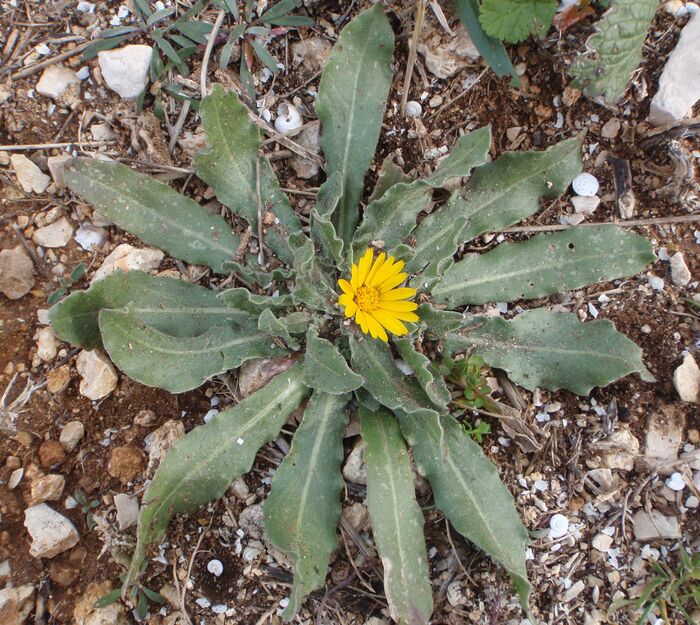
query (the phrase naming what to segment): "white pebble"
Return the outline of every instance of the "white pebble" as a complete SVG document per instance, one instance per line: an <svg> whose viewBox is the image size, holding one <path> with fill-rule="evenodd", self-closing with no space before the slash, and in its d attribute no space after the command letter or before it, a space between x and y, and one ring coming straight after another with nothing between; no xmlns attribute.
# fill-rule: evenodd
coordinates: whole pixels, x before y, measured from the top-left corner
<svg viewBox="0 0 700 625"><path fill-rule="evenodd" d="M217 559L213 559L208 562L207 567L208 572L212 574L217 577L221 576L224 570L223 563Z"/></svg>
<svg viewBox="0 0 700 625"><path fill-rule="evenodd" d="M597 308L592 304L594 303L589 302L588 305L588 310L590 314L594 319L598 317L598 312Z"/></svg>
<svg viewBox="0 0 700 625"><path fill-rule="evenodd" d="M681 473L675 472L667 479L665 483L667 487L675 491L680 491L684 489L686 485L685 481Z"/></svg>
<svg viewBox="0 0 700 625"><path fill-rule="evenodd" d="M210 422L219 412L217 409L210 409L204 416L203 420L206 423Z"/></svg>
<svg viewBox="0 0 700 625"><path fill-rule="evenodd" d="M196 598L195 603L198 605L203 608L207 608L211 605L210 601L206 598L205 597L201 597L197 599Z"/></svg>
<svg viewBox="0 0 700 625"><path fill-rule="evenodd" d="M563 537L568 533L569 527L569 521L563 514L556 514L551 517L549 525L550 526L549 535L549 539L555 539Z"/></svg>
<svg viewBox="0 0 700 625"><path fill-rule="evenodd" d="M648 281L649 286L654 290L659 291L663 291L665 283L664 279L657 276L649 276Z"/></svg>
<svg viewBox="0 0 700 625"><path fill-rule="evenodd" d="M405 114L408 117L419 117L422 112L422 107L420 103L416 101L410 101L406 103Z"/></svg>
<svg viewBox="0 0 700 625"><path fill-rule="evenodd" d="M575 193L580 196L589 197L596 195L599 189L599 183L596 177L588 173L582 173L575 177L572 183L572 187Z"/></svg>
<svg viewBox="0 0 700 625"><path fill-rule="evenodd" d="M277 112L278 116L275 121L275 128L278 133L285 134L293 132L301 128L303 121L301 114L295 106L282 102L278 107Z"/></svg>

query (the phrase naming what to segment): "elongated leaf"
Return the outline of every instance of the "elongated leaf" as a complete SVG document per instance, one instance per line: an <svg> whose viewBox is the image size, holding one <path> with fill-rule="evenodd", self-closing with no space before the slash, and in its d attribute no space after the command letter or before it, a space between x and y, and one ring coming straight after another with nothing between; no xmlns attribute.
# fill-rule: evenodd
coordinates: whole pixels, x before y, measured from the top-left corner
<svg viewBox="0 0 700 625"><path fill-rule="evenodd" d="M450 267L431 291L435 301L453 306L494 302L509 302L521 299L531 299L583 287L589 284L635 275L656 258L651 243L645 238L612 225L595 227L581 227L551 234L536 235L524 243L505 243L482 255L472 254Z"/></svg>
<svg viewBox="0 0 700 625"><path fill-rule="evenodd" d="M263 508L265 529L274 545L292 556L294 563L294 582L289 603L282 616L289 621L297 613L305 596L310 592L323 586L331 554L337 545L336 527L341 513L340 495L344 486L340 466L343 459L343 436L347 422L346 405L350 395L333 395L315 391L304 413L303 419L294 436L290 451L274 474L270 494Z"/></svg>
<svg viewBox="0 0 700 625"><path fill-rule="evenodd" d="M281 295L276 297L253 294L246 288L238 287L219 292L218 296L227 306L244 311L257 316L266 310L278 311L285 310L292 305L292 299L290 295Z"/></svg>
<svg viewBox="0 0 700 625"><path fill-rule="evenodd" d="M342 205L333 217L338 235L346 244L350 241L358 220L358 207L363 188L365 174L373 157L393 76L390 65L394 43L393 33L381 3L355 17L343 30L324 68L320 84L316 110L322 125L321 145L327 161L326 171L329 176L338 170L342 175L343 187Z"/></svg>
<svg viewBox="0 0 700 625"><path fill-rule="evenodd" d="M577 58L572 65L570 72L579 87L592 96L604 95L607 101L613 103L622 96L632 73L639 64L646 35L659 4L657 0L615 0L601 21L596 25L597 31L586 44L587 51Z"/></svg>
<svg viewBox="0 0 700 625"><path fill-rule="evenodd" d="M249 223L253 231L257 233L258 213L257 176L259 171L260 195L263 211L273 213L279 223L265 227L264 241L276 254L281 261L291 263L292 255L286 242L288 236L300 231L300 222L290 206L287 197L281 190L274 172L267 158L260 157L261 141L259 131L250 120L248 110L240 101L235 92L226 93L220 85L215 85L211 94L202 101L201 113L207 138L207 148L196 155L195 164L198 176L213 188L219 200Z"/></svg>
<svg viewBox="0 0 700 625"><path fill-rule="evenodd" d="M502 43L496 39L488 36L483 30L479 20L479 5L478 0L455 0L455 7L460 20L469 34L470 38L486 62L497 76L511 75L513 85L520 87L520 80Z"/></svg>
<svg viewBox="0 0 700 625"><path fill-rule="evenodd" d="M215 326L231 321L243 321L250 317L249 313L229 307L220 299L215 291L182 280L165 277L155 277L139 271L117 271L92 285L88 290L74 292L52 307L49 312L49 319L53 330L61 339L87 349L92 349L103 346L98 323L98 316L101 309L121 309L128 305L132 315L141 322L163 333L178 337L196 336Z"/></svg>
<svg viewBox="0 0 700 625"><path fill-rule="evenodd" d="M525 564L525 551L527 543L527 533L518 515L512 495L500 480L497 469L484 455L479 445L470 438L451 415L438 416L430 413L409 415L399 412L399 421L402 431L413 451L413 456L419 471L431 484L437 508L445 514L457 531L504 566L510 575L519 594L521 603L527 612L527 600L530 589Z"/></svg>
<svg viewBox="0 0 700 625"><path fill-rule="evenodd" d="M197 203L157 180L139 173L120 163L78 158L67 162L64 177L67 186L91 204L105 217L148 244L154 245L166 251L173 256L191 263L208 266L217 273L226 273L225 264L231 260L239 245L239 238L231 232L229 225L220 216L212 215Z"/></svg>
<svg viewBox="0 0 700 625"><path fill-rule="evenodd" d="M494 162L478 167L465 186L454 192L445 206L430 214L415 230L415 256L407 265L407 271L417 273L427 265L422 278L416 280L414 286L424 288L429 279L441 275L449 264L459 245L487 231L497 231L535 213L539 209L538 199L543 198L554 198L563 193L577 174L581 172L580 141L575 138L559 143L542 152L506 153Z"/></svg>
<svg viewBox="0 0 700 625"><path fill-rule="evenodd" d="M366 208L363 221L353 237L353 255L357 259L374 240L382 240L387 250L391 250L405 239L414 230L418 215L429 206L431 198L431 189L440 186L454 176L468 176L474 167L485 163L490 143L490 129L485 127L462 137L456 145L453 151L429 178L411 183L399 183L388 189L379 200L371 203Z"/></svg>
<svg viewBox="0 0 700 625"><path fill-rule="evenodd" d="M412 412L432 408L430 401L423 391L402 372L396 366L390 347L386 343L366 337L359 340L351 336L350 341L352 370L364 378L364 388L380 403L390 409L401 409L407 412Z"/></svg>
<svg viewBox="0 0 700 625"><path fill-rule="evenodd" d="M266 309L261 314L258 320L258 329L263 333L281 338L291 350L298 351L301 347L299 343L293 336L295 334L302 334L308 326L310 318L308 314L300 311L294 312L287 316L279 318L270 310Z"/></svg>
<svg viewBox="0 0 700 625"><path fill-rule="evenodd" d="M314 241L321 249L321 259L328 266L339 269L343 267L345 260L343 256L343 241L337 236L333 221L333 215L340 204L343 190L342 185L342 177L340 172L336 172L319 187L316 199L316 204L311 213L310 231Z"/></svg>
<svg viewBox="0 0 700 625"><path fill-rule="evenodd" d="M392 341L400 355L412 370L421 387L432 402L441 409L447 411L447 405L451 400L451 394L439 372L435 370L429 358L415 349L412 339L407 337L403 338L398 338L394 337Z"/></svg>
<svg viewBox="0 0 700 625"><path fill-rule="evenodd" d="M464 322L464 317L461 313L453 311L437 309L429 304L420 304L417 312L422 324L425 325L427 332L437 338L441 338L446 334L461 328Z"/></svg>
<svg viewBox="0 0 700 625"><path fill-rule="evenodd" d="M472 325L461 335L450 334L445 342L445 349L451 354L473 348L490 366L504 369L512 380L532 391L538 386L552 391L562 388L586 396L594 386L602 387L633 372L638 372L644 381L655 381L642 361L642 351L637 345L615 329L613 323L605 319L583 323L573 313L553 313L544 309L537 309L520 314L510 322L500 318L475 318Z"/></svg>
<svg viewBox="0 0 700 625"><path fill-rule="evenodd" d="M170 520L177 514L193 512L200 506L223 495L231 482L250 470L258 449L277 436L288 415L295 409L309 392L301 379L301 365L297 364L274 378L264 387L228 410L223 411L206 424L196 428L174 444L162 461L144 497L138 522L137 543L125 585L126 589L136 580L145 556L146 546L163 538Z"/></svg>
<svg viewBox="0 0 700 625"><path fill-rule="evenodd" d="M309 327L307 334L307 340L304 365L304 381L309 387L331 394L343 394L359 388L363 383L363 378L351 370L346 361L337 348L329 341L318 336L317 330L313 327Z"/></svg>
<svg viewBox="0 0 700 625"><path fill-rule="evenodd" d="M385 158L381 166L376 184L368 201L370 204L375 201L380 199L388 190L396 184L403 183L410 183L412 180L410 176L406 175L403 171L393 160L395 156L393 153Z"/></svg>
<svg viewBox="0 0 700 625"><path fill-rule="evenodd" d="M128 308L124 310L102 310L98 318L105 348L114 363L131 378L145 385L159 387L174 393L182 392L196 388L209 378L239 366L248 359L282 355L286 352L276 345L272 337L259 332L255 324L241 324L233 322L215 327L196 337L175 337L161 332L144 324L130 312Z"/></svg>
<svg viewBox="0 0 700 625"><path fill-rule="evenodd" d="M322 268L319 261L315 256L313 242L301 233L290 237L289 243L294 253L294 266L297 276L292 292L295 302L303 303L314 309L330 313L335 312L335 303L338 297L333 287L331 279Z"/></svg>
<svg viewBox="0 0 700 625"><path fill-rule="evenodd" d="M396 420L393 416L382 410L372 413L361 407L359 411L362 435L367 444L365 459L367 470L367 503L371 521L373 535L384 570L384 589L392 619L400 624L411 625L427 625L431 614L433 605L423 530L424 518L415 498L413 473L409 455Z"/></svg>

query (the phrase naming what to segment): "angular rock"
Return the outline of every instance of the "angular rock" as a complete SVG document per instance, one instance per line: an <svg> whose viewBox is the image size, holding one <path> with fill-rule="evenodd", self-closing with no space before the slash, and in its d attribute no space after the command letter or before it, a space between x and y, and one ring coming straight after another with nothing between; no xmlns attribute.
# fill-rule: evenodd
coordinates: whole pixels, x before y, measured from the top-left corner
<svg viewBox="0 0 700 625"><path fill-rule="evenodd" d="M612 545L613 541L613 537L606 535L608 534L599 533L591 539L591 544L594 549L603 553L607 553Z"/></svg>
<svg viewBox="0 0 700 625"><path fill-rule="evenodd" d="M48 501L56 501L60 499L63 493L65 486L65 479L62 475L56 474L49 474L32 482L31 489L31 503L34 505Z"/></svg>
<svg viewBox="0 0 700 625"><path fill-rule="evenodd" d="M134 525L138 522L139 510L138 498L121 493L114 496L114 502L116 509L116 518L119 530L123 531Z"/></svg>
<svg viewBox="0 0 700 625"><path fill-rule="evenodd" d="M124 484L131 482L143 472L144 458L142 452L132 444L128 444L112 450L107 470L109 474Z"/></svg>
<svg viewBox="0 0 700 625"><path fill-rule="evenodd" d="M30 556L37 558L51 558L75 546L79 540L79 535L72 522L43 503L25 509L25 519L24 524L33 540L30 549Z"/></svg>
<svg viewBox="0 0 700 625"><path fill-rule="evenodd" d="M172 419L167 421L161 426L147 436L145 440L146 446L149 456L147 470L147 475L152 476L159 464L161 460L174 443L185 435L185 428L181 421Z"/></svg>
<svg viewBox="0 0 700 625"><path fill-rule="evenodd" d="M20 185L25 193L33 193L40 194L44 192L51 181L51 178L42 172L32 161L22 154L14 154L10 156L11 164L14 170Z"/></svg>
<svg viewBox="0 0 700 625"><path fill-rule="evenodd" d="M70 368L67 364L52 370L47 373L47 389L50 393L55 394L59 393L66 388L70 381Z"/></svg>
<svg viewBox="0 0 700 625"><path fill-rule="evenodd" d="M244 501L250 495L250 491L248 486L243 478L238 478L233 481L229 489L232 494L238 499Z"/></svg>
<svg viewBox="0 0 700 625"><path fill-rule="evenodd" d="M59 442L67 453L72 452L84 435L85 428L82 422L78 421L72 421L67 423L62 427L59 438Z"/></svg>
<svg viewBox="0 0 700 625"><path fill-rule="evenodd" d="M672 123L682 119L690 114L693 106L700 98L700 64L698 60L700 56L700 12L696 12L683 29L677 44L667 61L659 80L659 88L650 103L649 122L656 126Z"/></svg>
<svg viewBox="0 0 700 625"><path fill-rule="evenodd" d="M87 555L87 549L80 544L67 553L57 557L52 560L49 567L49 574L51 581L65 588L73 584L79 576L85 559Z"/></svg>
<svg viewBox="0 0 700 625"><path fill-rule="evenodd" d="M302 64L314 72L317 72L321 70L331 52L331 43L322 37L310 37L292 44L293 64L295 66Z"/></svg>
<svg viewBox="0 0 700 625"><path fill-rule="evenodd" d="M109 88L116 92L124 99L135 99L142 93L148 84L149 72L153 50L150 46L135 44L131 44L114 50L102 51L98 53L99 64L103 79Z"/></svg>
<svg viewBox="0 0 700 625"><path fill-rule="evenodd" d="M265 386L272 378L288 369L294 364L294 360L290 358L276 358L274 359L252 359L245 362L240 368L238 374L238 383L242 399Z"/></svg>
<svg viewBox="0 0 700 625"><path fill-rule="evenodd" d="M594 195L595 196L574 196L570 199L576 213L585 215L589 215L593 213L599 205L601 201L599 197Z"/></svg>
<svg viewBox="0 0 700 625"><path fill-rule="evenodd" d="M680 286L685 286L691 281L692 276L690 271L681 252L678 252L670 258L671 276L673 283Z"/></svg>
<svg viewBox="0 0 700 625"><path fill-rule="evenodd" d="M674 385L682 401L694 403L700 403L700 370L693 356L687 352L681 365L675 370L673 379Z"/></svg>
<svg viewBox="0 0 700 625"><path fill-rule="evenodd" d="M79 390L82 395L92 400L96 400L106 396L113 391L116 386L118 378L114 368L104 353L99 350L81 351L76 360L76 368L82 379L80 383Z"/></svg>
<svg viewBox="0 0 700 625"><path fill-rule="evenodd" d="M364 441L360 440L355 446L349 455L342 469L343 477L347 480L354 483L363 485L367 485L367 472L364 457L364 453L366 446Z"/></svg>
<svg viewBox="0 0 700 625"><path fill-rule="evenodd" d="M433 35L425 38L418 44L417 51L424 57L426 68L434 75L444 80L451 77L474 61L480 58L480 54L461 23L455 30L455 36L447 42L443 42L444 34L442 30L436 30Z"/></svg>
<svg viewBox="0 0 700 625"><path fill-rule="evenodd" d="M108 141L116 139L117 135L112 129L108 123L97 123L90 126L90 130L93 141Z"/></svg>
<svg viewBox="0 0 700 625"><path fill-rule="evenodd" d="M43 327L38 330L36 334L37 346L37 357L44 362L51 362L56 358L59 346L59 342L50 327Z"/></svg>
<svg viewBox="0 0 700 625"><path fill-rule="evenodd" d="M606 122L601 129L601 137L608 139L612 139L617 136L621 127L621 123L619 118L612 118Z"/></svg>
<svg viewBox="0 0 700 625"><path fill-rule="evenodd" d="M671 473L674 469L670 465L678 459L678 451L682 441L685 419L681 412L672 405L662 407L651 415L647 423L644 452L644 456L641 460L644 469L648 471L657 471L663 475Z"/></svg>
<svg viewBox="0 0 700 625"><path fill-rule="evenodd" d="M105 259L91 280L91 284L103 278L117 270L127 271L136 270L145 272L149 272L157 268L164 256L163 252L154 248L145 248L139 249L127 244L121 244L114 249Z"/></svg>
<svg viewBox="0 0 700 625"><path fill-rule="evenodd" d="M358 532L366 531L369 526L369 515L367 506L359 502L353 502L352 506L345 506L342 510L342 517L352 528Z"/></svg>
<svg viewBox="0 0 700 625"><path fill-rule="evenodd" d="M41 465L45 468L50 468L61 464L65 461L66 457L63 447L58 441L52 440L46 440L40 445L38 453Z"/></svg>
<svg viewBox="0 0 700 625"><path fill-rule="evenodd" d="M21 246L18 246L13 249L4 250L0 251L0 290L7 298L15 300L20 298L27 294L33 287L35 283L33 263L30 258L26 255Z"/></svg>
<svg viewBox="0 0 700 625"><path fill-rule="evenodd" d="M654 509L649 513L640 509L633 517L633 530L636 539L642 542L661 539L674 539L680 536L678 519L675 517L667 517Z"/></svg>
<svg viewBox="0 0 700 625"><path fill-rule="evenodd" d="M102 582L91 582L80 599L76 602L73 614L73 621L74 625L127 625L128 621L123 605L119 600L103 608L94 607L98 600L113 590L111 582L107 580Z"/></svg>
<svg viewBox="0 0 700 625"><path fill-rule="evenodd" d="M65 188L64 171L65 173L65 163L73 157L67 154L62 154L60 155L48 157L47 162L48 168L57 189L61 189Z"/></svg>
<svg viewBox="0 0 700 625"><path fill-rule="evenodd" d="M43 72L36 86L36 91L40 94L51 98L64 106L69 106L75 102L78 98L80 93L80 80L73 71L59 64L55 64L46 68Z"/></svg>
<svg viewBox="0 0 700 625"><path fill-rule="evenodd" d="M600 457L600 467L605 468L629 471L634 468L634 461L639 452L639 443L635 436L630 432L627 426L623 426L606 438L591 445L591 453Z"/></svg>
<svg viewBox="0 0 700 625"><path fill-rule="evenodd" d="M310 151L317 154L320 153L320 146L319 142L320 132L320 122L313 122L301 131L297 141L300 145ZM319 170L319 164L299 156L294 156L290 161L290 165L298 177L305 179L311 178L318 174Z"/></svg>
<svg viewBox="0 0 700 625"><path fill-rule="evenodd" d="M70 223L66 217L62 217L51 224L37 229L34 233L32 238L36 244L46 248L56 248L65 246L70 240L73 233L73 229Z"/></svg>
<svg viewBox="0 0 700 625"><path fill-rule="evenodd" d="M104 229L88 223L83 223L76 232L75 237L76 242L86 251L92 251L100 248L106 243L109 238L109 233Z"/></svg>
<svg viewBox="0 0 700 625"><path fill-rule="evenodd" d="M13 588L6 588L0 591L0 622L4 625L24 625L24 624L34 608L34 603L35 585L28 584Z"/></svg>

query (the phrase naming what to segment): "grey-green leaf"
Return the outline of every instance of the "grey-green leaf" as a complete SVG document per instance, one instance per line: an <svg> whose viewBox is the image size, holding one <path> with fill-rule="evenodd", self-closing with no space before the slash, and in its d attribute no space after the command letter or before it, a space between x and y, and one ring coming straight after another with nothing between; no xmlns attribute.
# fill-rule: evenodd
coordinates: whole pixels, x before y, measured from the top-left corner
<svg viewBox="0 0 700 625"><path fill-rule="evenodd" d="M282 615L287 620L292 619L308 593L323 586L331 554L337 545L336 527L341 513L340 495L344 486L340 468L343 457L343 437L347 421L346 406L349 395L333 395L315 391L308 404L301 423L295 432L290 451L273 476L270 494L263 508L265 531L276 547L291 555L294 561L294 581L289 603Z"/></svg>
<svg viewBox="0 0 700 625"><path fill-rule="evenodd" d="M527 543L527 533L520 519L512 496L500 479L496 468L484 455L479 445L470 438L451 415L438 416L430 413L417 413L410 416L399 412L399 420L402 431L412 449L417 468L431 484L437 508L443 512L457 531L504 566L510 575L519 594L521 603L526 610L530 587L525 566L525 551Z"/></svg>
<svg viewBox="0 0 700 625"><path fill-rule="evenodd" d="M390 65L394 46L393 33L382 4L377 5L359 14L343 29L323 71L316 108L318 116L322 123L321 145L327 162L326 172L329 176L338 171L342 174L343 196L341 205L334 216L334 224L339 237L348 244L358 221L358 207L363 188L365 174L371 163L378 139L386 103L393 76Z"/></svg>
<svg viewBox="0 0 700 625"><path fill-rule="evenodd" d="M570 73L576 80L577 87L583 88L587 95L596 96L604 95L606 100L611 103L616 102L623 94L631 75L639 64L646 35L658 7L658 0L615 0L600 22L596 24L597 31L586 44L586 52L580 55L571 66Z"/></svg>
<svg viewBox="0 0 700 625"><path fill-rule="evenodd" d="M559 143L542 152L506 153L495 161L477 168L468 182L452 194L446 205L427 216L415 231L415 256L407 263L406 270L413 273L421 271L426 265L422 277L415 280L413 286L425 289L429 279L440 276L451 262L452 257L460 245L487 231L497 231L533 214L539 209L539 198L555 198L563 193L577 174L581 172L580 139L574 138Z"/></svg>
<svg viewBox="0 0 700 625"><path fill-rule="evenodd" d="M227 306L258 316L267 309L274 311L282 311L288 309L292 304L292 299L290 295L281 295L277 297L253 294L246 288L238 287L219 292L218 296Z"/></svg>
<svg viewBox="0 0 700 625"><path fill-rule="evenodd" d="M440 309L434 307L429 304L425 303L419 305L417 312L422 324L426 327L427 332L436 338L441 339L446 334L461 328L464 322L464 315L458 312Z"/></svg>
<svg viewBox="0 0 700 625"><path fill-rule="evenodd" d="M390 347L385 343L365 337L358 339L350 335L351 361L353 371L364 378L364 388L378 401L383 405L391 409L401 409L407 412L412 412L432 408L430 401L421 388L411 381L396 365Z"/></svg>
<svg viewBox="0 0 700 625"><path fill-rule="evenodd" d="M451 400L451 394L444 381L442 376L435 370L429 358L415 349L412 338L406 337L398 338L396 336L392 341L403 360L406 362L413 372L421 387L432 402L442 410L447 410L447 405Z"/></svg>
<svg viewBox="0 0 700 625"><path fill-rule="evenodd" d="M383 160L378 176L377 181L368 201L370 203L381 198L390 188L396 184L403 183L411 183L411 177L405 174L401 168L394 161L395 154L391 153Z"/></svg>
<svg viewBox="0 0 700 625"><path fill-rule="evenodd" d="M167 185L116 162L107 162L78 157L66 164L64 179L67 186L92 205L105 217L148 244L157 246L176 258L192 263L206 266L218 273L226 273L226 263L232 259L239 246L239 237L232 232L229 226L220 216L211 214L194 201L179 193Z"/></svg>
<svg viewBox="0 0 700 625"><path fill-rule="evenodd" d="M128 308L124 310L102 310L99 315L99 324L105 348L113 362L131 378L145 385L159 387L174 393L179 393L196 388L209 378L239 366L248 359L285 355L285 351L276 345L272 337L259 332L254 322L241 324L233 322L211 328L202 334L192 337L178 337L166 334L142 323Z"/></svg>
<svg viewBox="0 0 700 625"><path fill-rule="evenodd" d="M333 314L335 310L335 303L338 297L332 285L331 279L323 269L315 253L313 241L300 233L290 237L289 243L294 253L294 267L297 278L292 289L292 295L295 302L305 304L311 308Z"/></svg>
<svg viewBox="0 0 700 625"><path fill-rule="evenodd" d="M139 271L118 271L94 283L87 290L74 292L52 307L49 312L49 319L53 330L61 339L87 349L92 349L103 346L98 323L98 316L101 309L119 309L129 305L130 311L141 322L161 332L175 336L197 336L212 327L231 321L243 321L251 316L246 312L232 309L221 300L216 292L183 280L164 277L155 277Z"/></svg>
<svg viewBox="0 0 700 625"><path fill-rule="evenodd" d="M451 178L468 176L473 168L485 164L491 142L491 134L490 127L486 126L462 136L457 142L450 153L439 165L433 173L425 181L432 186L441 187Z"/></svg>
<svg viewBox="0 0 700 625"><path fill-rule="evenodd" d="M409 455L396 419L382 409L372 414L361 406L359 410L362 435L367 444L365 459L367 470L367 503L371 521L373 535L384 570L384 589L391 618L401 625L427 625L432 611L432 597L423 530L424 520L422 512L415 499L414 478Z"/></svg>
<svg viewBox="0 0 700 625"><path fill-rule="evenodd" d="M278 318L269 308L263 311L258 319L258 329L263 333L281 338L291 350L298 351L301 347L299 343L293 335L303 334L308 326L310 318L308 314L302 311L295 311L286 316Z"/></svg>
<svg viewBox="0 0 700 625"><path fill-rule="evenodd" d="M343 190L341 173L336 170L319 188L316 199L316 204L311 211L310 231L314 242L320 247L322 263L335 268L341 268L344 262L343 253L344 242L338 237L332 220L335 212L340 204Z"/></svg>
<svg viewBox="0 0 700 625"><path fill-rule="evenodd" d="M145 555L146 546L163 538L170 520L177 514L193 512L200 506L223 495L231 482L250 470L258 449L277 436L288 416L306 396L308 391L301 378L301 365L297 364L274 378L264 387L234 407L223 411L206 424L196 428L174 444L162 461L146 492L140 514L137 535L137 543L125 585L127 589L138 577Z"/></svg>
<svg viewBox="0 0 700 625"><path fill-rule="evenodd" d="M461 335L449 335L445 342L445 349L451 354L471 349L482 356L489 365L505 370L512 380L530 390L540 387L553 391L562 388L586 396L594 386L602 387L631 373L638 372L644 381L655 381L642 361L642 351L636 344L619 332L609 320L600 320L583 323L573 313L554 313L541 308L520 314L511 321L498 318L477 317Z"/></svg>
<svg viewBox="0 0 700 625"><path fill-rule="evenodd" d="M258 213L258 175L262 210L274 214L279 222L265 228L264 241L283 262L291 263L292 255L286 242L287 236L300 231L300 223L279 184L268 159L260 156L261 142L259 130L251 122L248 109L242 104L235 92L226 93L220 85L215 85L210 95L203 100L200 110L207 138L207 148L196 155L195 164L198 176L213 188L219 201L231 209L233 213L242 217L249 223L254 233L257 233Z"/></svg>
<svg viewBox="0 0 700 625"><path fill-rule="evenodd" d="M551 234L539 234L522 243L504 243L485 254L471 254L447 269L431 292L436 302L455 306L493 302L509 302L521 299L532 299L636 274L655 259L651 243L645 238L612 225L580 227Z"/></svg>
<svg viewBox="0 0 700 625"><path fill-rule="evenodd" d="M329 341L318 336L317 330L313 327L309 327L307 334L307 340L304 365L304 381L309 387L331 394L344 394L359 388L364 382L362 377L352 371L336 346Z"/></svg>

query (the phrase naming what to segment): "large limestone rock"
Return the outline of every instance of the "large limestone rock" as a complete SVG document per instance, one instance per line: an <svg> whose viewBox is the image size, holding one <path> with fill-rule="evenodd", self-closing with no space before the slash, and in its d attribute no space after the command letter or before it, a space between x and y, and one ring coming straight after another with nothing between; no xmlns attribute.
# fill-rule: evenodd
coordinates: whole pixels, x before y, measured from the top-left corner
<svg viewBox="0 0 700 625"><path fill-rule="evenodd" d="M0 251L0 291L9 299L19 299L28 293L33 287L35 283L33 263L30 258L26 255L20 245L13 249Z"/></svg>
<svg viewBox="0 0 700 625"><path fill-rule="evenodd" d="M52 179L42 172L32 161L22 154L14 154L10 157L11 165L14 170L20 185L25 193L33 193L40 194L45 191Z"/></svg>
<svg viewBox="0 0 700 625"><path fill-rule="evenodd" d="M150 46L133 44L118 49L99 52L98 56L100 69L104 80L108 87L119 94L123 99L135 99L147 87L150 66L153 50Z"/></svg>
<svg viewBox="0 0 700 625"><path fill-rule="evenodd" d="M81 351L76 360L76 368L82 379L80 383L79 390L82 395L92 400L97 400L103 398L113 391L116 386L118 378L115 370L108 358L99 350Z"/></svg>
<svg viewBox="0 0 700 625"><path fill-rule="evenodd" d="M30 556L37 558L51 558L75 546L79 540L79 534L71 521L51 508L46 504L42 503L25 509L25 519L24 524L33 540L30 549Z"/></svg>

